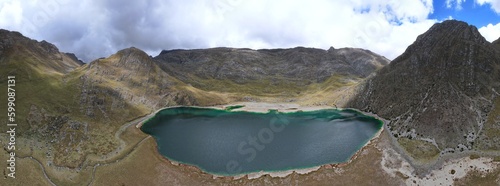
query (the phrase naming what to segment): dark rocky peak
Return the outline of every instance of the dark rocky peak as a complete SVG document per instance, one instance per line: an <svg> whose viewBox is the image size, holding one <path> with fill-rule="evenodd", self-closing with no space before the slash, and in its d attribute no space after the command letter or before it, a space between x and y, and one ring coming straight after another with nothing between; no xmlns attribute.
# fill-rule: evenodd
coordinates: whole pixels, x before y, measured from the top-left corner
<svg viewBox="0 0 500 186"><path fill-rule="evenodd" d="M150 58L150 56L146 53L143 51L139 49L134 47L129 47L131 48L128 48L121 50L117 52L117 55L121 56L121 58Z"/></svg>
<svg viewBox="0 0 500 186"><path fill-rule="evenodd" d="M97 60L91 63L99 63L102 61L112 65L116 67L123 68L129 70L135 70L139 71L144 70L149 71L155 65L152 59L153 58L143 51L139 49L134 47L130 47L119 51L117 53L110 56L108 58L102 59ZM95 64L90 64L93 65ZM141 72L136 72L139 73Z"/></svg>
<svg viewBox="0 0 500 186"><path fill-rule="evenodd" d="M73 53L64 53L67 57L68 55L68 57L76 62L77 62L81 65L85 64L84 63L82 60L78 59L78 57Z"/></svg>
<svg viewBox="0 0 500 186"><path fill-rule="evenodd" d="M174 49L170 50L162 50L158 56L165 55L169 53L174 52L187 51L184 49Z"/></svg>
<svg viewBox="0 0 500 186"><path fill-rule="evenodd" d="M39 42L41 47L48 53L52 54L59 53L59 51L57 47L55 45L44 40L40 41L42 42Z"/></svg>
<svg viewBox="0 0 500 186"><path fill-rule="evenodd" d="M447 40L462 40L469 41L477 43L482 44L488 43L484 37L480 33L476 27L468 24L468 23L462 21L452 20L448 20L434 25L428 30L428 31L418 37L415 44L428 44L429 40L430 41L440 40L438 41Z"/></svg>
<svg viewBox="0 0 500 186"><path fill-rule="evenodd" d="M5 29L0 29L0 54L2 54L13 46L20 40L26 40L29 38L24 37L21 33L13 31L3 30Z"/></svg>
<svg viewBox="0 0 500 186"><path fill-rule="evenodd" d="M2 37L8 35L17 35L19 37L25 37L19 32L15 31L11 31L3 29L0 29L0 37Z"/></svg>
<svg viewBox="0 0 500 186"><path fill-rule="evenodd" d="M8 60L2 60L3 62L28 63L34 68L38 68L48 72L67 73L82 65L82 63L65 54L60 52L56 46L46 41L36 41L24 36L18 32L5 30L0 29L0 58Z"/></svg>
<svg viewBox="0 0 500 186"><path fill-rule="evenodd" d="M36 41L24 36L20 33L15 31L10 31L2 29L0 29L0 49L7 49L16 45L20 47L23 47L27 49L32 50L39 52L53 54L59 53L59 52L58 48L54 45L44 40L39 42Z"/></svg>
<svg viewBox="0 0 500 186"><path fill-rule="evenodd" d="M434 139L438 147L442 149L451 149L450 151L460 151L472 148L478 132L487 119L492 107L493 100L499 95L496 90L500 90L500 56L493 46L483 38L475 27L463 22L451 20L436 24L423 34L419 36L413 44L408 47L404 53L382 69L372 78L368 80L358 95L347 106L373 112L384 118L390 120L389 126L390 132L397 136L412 139L417 137L422 138ZM464 136L472 136L465 139Z"/></svg>
<svg viewBox="0 0 500 186"><path fill-rule="evenodd" d="M406 58L413 53L417 53L429 55L439 55L443 49L452 50L452 48L463 48L462 44L463 45L489 45L489 42L483 37L475 26L470 25L466 22L454 20L448 20L441 23L434 24L430 29L421 35L417 37L416 41L411 45L407 49L403 54L393 61L398 61Z"/></svg>
<svg viewBox="0 0 500 186"><path fill-rule="evenodd" d="M27 38L24 36L19 32L15 31L11 31L3 29L0 29L0 40L6 40L10 38L11 39Z"/></svg>
<svg viewBox="0 0 500 186"><path fill-rule="evenodd" d="M279 48L276 48L272 49L260 49L256 50L259 52L270 53L277 53L282 52L287 50L289 49Z"/></svg>
<svg viewBox="0 0 500 186"><path fill-rule="evenodd" d="M154 58L169 58L175 56L184 56L189 58L193 58L193 56L206 55L210 56L211 55L217 55L226 54L239 51L244 51L245 49L230 48L224 47L217 47L217 48L197 49L180 49L166 50L162 50L160 54Z"/></svg>
<svg viewBox="0 0 500 186"><path fill-rule="evenodd" d="M28 51L34 52L42 56L53 55L58 55L59 51L56 46L44 40L39 42L24 36L20 33L15 31L11 31L0 29L0 50L5 51L15 46L19 49L24 49Z"/></svg>
<svg viewBox="0 0 500 186"><path fill-rule="evenodd" d="M306 53L316 53L320 52L324 53L325 51L326 50L316 48L302 47L294 47L296 48L292 48L291 51L294 51Z"/></svg>

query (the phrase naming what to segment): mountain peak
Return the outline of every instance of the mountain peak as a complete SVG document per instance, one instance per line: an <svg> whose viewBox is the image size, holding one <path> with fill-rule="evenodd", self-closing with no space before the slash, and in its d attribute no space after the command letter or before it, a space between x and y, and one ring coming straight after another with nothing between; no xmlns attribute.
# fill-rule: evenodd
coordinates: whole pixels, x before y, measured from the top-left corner
<svg viewBox="0 0 500 186"><path fill-rule="evenodd" d="M441 23L434 24L429 30L417 37L416 41L407 48L405 52L394 60L396 62L409 58L412 54L427 55L440 56L443 50L448 50L450 51L454 48L459 49L464 47L464 45L481 45L485 46L490 44L480 33L476 27L462 21L452 20L448 20Z"/></svg>
<svg viewBox="0 0 500 186"><path fill-rule="evenodd" d="M486 39L482 36L476 27L467 23L462 21L452 20L447 20L443 22L433 25L428 31L421 35L417 38L416 43L421 42L435 41L446 40L452 41L458 39L476 42L482 44L487 43Z"/></svg>
<svg viewBox="0 0 500 186"><path fill-rule="evenodd" d="M73 53L64 53L64 54L74 61L80 63L78 64L83 65L84 63L82 60L78 59L78 57Z"/></svg>
<svg viewBox="0 0 500 186"><path fill-rule="evenodd" d="M8 35L20 37L25 37L19 32L6 30L4 29L0 29L0 37L4 37Z"/></svg>
<svg viewBox="0 0 500 186"><path fill-rule="evenodd" d="M129 47L131 48L126 48L121 50L114 54L106 58L99 59L92 62L91 61L91 65L99 64L103 62L111 65L115 67L118 67L130 70L139 71L143 70L148 71L154 66L155 66L151 56L150 56L145 52L139 49L134 47Z"/></svg>
<svg viewBox="0 0 500 186"><path fill-rule="evenodd" d="M61 53L56 46L46 41L37 41L24 36L18 32L0 29L0 59L7 59L5 61L10 63L25 64L32 64L31 67L38 68L38 70L54 72L64 74L82 65L82 63L71 56L66 55L66 53Z"/></svg>
<svg viewBox="0 0 500 186"><path fill-rule="evenodd" d="M134 53L132 54L144 55L142 54L148 55L145 52L140 49L139 49L135 47L128 47L130 48L125 48L121 50L118 51L117 54L131 54Z"/></svg>
<svg viewBox="0 0 500 186"><path fill-rule="evenodd" d="M25 37L20 33L18 32L1 29L0 30L0 54L1 54L10 48L11 48L20 40L26 40L29 39Z"/></svg>
<svg viewBox="0 0 500 186"><path fill-rule="evenodd" d="M433 139L437 147L441 149L449 149L445 152L456 152L476 148L473 144L481 141L477 131L481 130L481 126L486 122L494 122L487 117L492 111L493 101L499 95L495 91L500 89L500 83L498 83L500 58L495 48L481 36L476 27L460 21L451 20L436 24L423 34L419 36L415 42L407 48L404 53L378 72L376 76L365 84L364 88L365 92L353 99L351 106L372 111L384 118L392 121L388 124L391 133L400 138L422 138ZM464 136L472 136L465 139Z"/></svg>
<svg viewBox="0 0 500 186"><path fill-rule="evenodd" d="M130 47L130 48L123 49L119 51L115 54L113 55L117 55L120 59L120 62L124 62L139 63L151 60L151 57L145 52L139 49L134 47Z"/></svg>

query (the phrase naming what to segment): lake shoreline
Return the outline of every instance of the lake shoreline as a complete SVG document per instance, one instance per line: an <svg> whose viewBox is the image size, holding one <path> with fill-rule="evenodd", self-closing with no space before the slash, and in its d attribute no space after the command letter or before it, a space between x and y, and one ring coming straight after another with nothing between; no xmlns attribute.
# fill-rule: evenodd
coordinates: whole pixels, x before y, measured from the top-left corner
<svg viewBox="0 0 500 186"><path fill-rule="evenodd" d="M366 113L356 109L348 108L340 108L329 106L302 106L298 104L282 103L266 103L244 102L237 102L230 104L204 107L196 106L189 106L187 107L202 108L207 108L231 111L241 111L263 113L267 113L272 110L285 113L289 112L312 111L326 109L334 109L343 110L350 109L376 119L382 121L383 125L374 135L373 137L364 144L350 157L348 161L341 163L325 164L323 165L306 168L293 169L280 171L264 171L240 174L238 175L219 175L205 171L196 166L187 164L169 159L161 154L158 149L158 144L155 144L156 148L156 154L164 161L173 165L184 167L195 170L203 174L211 175L213 179L225 179L236 180L244 178L249 179L254 179L266 176L283 178L292 174L308 174L323 169L331 169L339 167L343 167L349 164L358 157L361 152L370 144L379 138L380 134L385 130L384 127L387 121L371 113ZM167 107L160 109L149 115L147 119L137 124L136 128L140 129L142 125L159 112L165 109L182 107L186 106L173 106L171 107ZM229 110L227 108L233 107L238 105L244 105L244 106Z"/></svg>
<svg viewBox="0 0 500 186"><path fill-rule="evenodd" d="M306 168L293 169L281 171L264 171L249 173L245 173L237 175L231 175L231 176L212 173L203 170L196 166L179 162L169 159L161 154L158 150L158 144L155 144L156 154L157 156L167 163L169 163L176 166L183 167L194 170L203 174L211 176L214 179L219 179L238 180L243 178L248 180L255 179L259 178L263 176L269 176L273 178L283 178L293 174L305 175L317 171L321 169L331 169L340 168L346 166L358 158L358 157L365 149L369 145L379 138L380 134L383 132L384 128L381 128L375 135L371 140L370 140L351 157L347 162L339 163L327 164Z"/></svg>

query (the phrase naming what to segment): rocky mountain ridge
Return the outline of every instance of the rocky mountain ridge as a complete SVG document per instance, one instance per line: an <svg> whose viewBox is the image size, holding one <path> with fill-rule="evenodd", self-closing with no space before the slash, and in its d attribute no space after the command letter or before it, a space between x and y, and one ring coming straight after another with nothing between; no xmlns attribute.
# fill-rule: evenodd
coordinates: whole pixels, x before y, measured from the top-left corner
<svg viewBox="0 0 500 186"><path fill-rule="evenodd" d="M297 47L289 49L263 49L259 50L227 48L198 49L192 50L178 50L162 51L159 55L154 58L163 69L170 74L175 77L198 88L212 90L204 85L204 80L209 79L217 81L231 81L226 86L231 87L230 83L241 84L251 84L251 83L268 81L268 86L279 86L282 84L289 86L305 86L315 83L321 83L334 76L339 76L353 78L365 78L375 71L388 64L389 60L385 58L367 50L350 48L334 49L325 50L312 48Z"/></svg>
<svg viewBox="0 0 500 186"><path fill-rule="evenodd" d="M484 39L475 27L463 22L451 20L436 24L423 34L400 56L395 59L364 84L348 106L372 112L391 121L388 125L390 132L402 142L407 142L409 152L412 148L431 149L437 149L440 153L459 152L469 150L500 150L499 122L494 111L500 106L497 102L500 89L500 54L493 45Z"/></svg>
<svg viewBox="0 0 500 186"><path fill-rule="evenodd" d="M16 60L23 61L29 65L43 71L57 73L67 73L84 64L81 61L77 60L75 55L70 53L63 53L58 50L56 46L45 41L40 41L40 42L24 37L20 32L13 32L2 29L0 29L0 63L10 63ZM8 60L9 58L13 58L13 60Z"/></svg>
<svg viewBox="0 0 500 186"><path fill-rule="evenodd" d="M108 57L95 60L87 64L81 63L74 54L61 53L53 44L43 41L38 41L30 39L17 32L0 30L0 70L2 74L15 76L19 86L17 90L17 117L20 130L25 131L18 137L32 142L23 149L38 149L33 156L41 161L60 167L69 167L78 170L84 169L90 162L97 161L94 157L112 156L112 152L120 148L120 141L115 138L114 133L125 122L167 106L180 105L215 105L238 101L249 95L255 95L250 91L244 94L231 92L205 90L191 85L182 78L200 75L195 73L185 73L189 76L182 76L177 72L190 72L189 68L181 67L177 68L165 66L164 63L178 63L174 60L166 62L150 56L138 48L123 49ZM287 63L286 58L280 58L280 55L293 56L294 63L300 64L302 69L315 63L315 69L320 69L326 72L340 72L335 65L320 68L313 60L318 52L324 55L332 52L340 54L330 54L329 60L335 62L334 56L340 58L338 68L349 69L353 76L362 78L388 62L384 58L365 50L358 49L344 49L329 51L316 49L297 48L291 49L254 51L241 49L209 49L196 55L215 57L205 62L203 67L218 69L218 81L237 81L246 79L227 79L233 77L251 77L251 73L232 72L243 65L253 69L252 64L235 62L235 57L241 57L242 61L248 62L255 60L260 62L262 72L256 80L276 78L275 74L287 76L286 83L300 83L299 78L292 76L323 78L330 74L317 76L315 71L302 71L281 63ZM176 52L171 50L169 55L182 56L193 51ZM226 61L217 61L219 55L228 56ZM274 67L275 71L262 70L274 65L283 65L278 67ZM358 63L362 64L366 59L374 65L353 65ZM0 83L5 86L5 75ZM232 50L238 51L235 53L223 54ZM6 116L0 116L0 120L6 121ZM349 55L350 50L354 51L357 55ZM294 74L286 74L288 70L292 70ZM258 59L261 55L269 58ZM189 54L187 59L197 60L188 57L195 54ZM29 154L34 152L27 151L22 153ZM353 64L346 62L347 58ZM283 84L273 84L278 87ZM0 128L7 130L4 125ZM1 103L7 100L6 96ZM255 87L249 87L251 91Z"/></svg>
<svg viewBox="0 0 500 186"><path fill-rule="evenodd" d="M500 142L500 39L490 44L481 36L475 27L459 21L446 21L435 25L428 31L420 36L403 54L391 62L383 57L367 50L348 48L326 50L300 47L289 49L263 49L259 50L227 48L188 50L165 50L155 57L151 57L141 50L133 47L121 50L108 57L95 60L87 64L81 63L74 54L61 53L55 46L45 41L40 42L24 37L20 33L0 30L0 70L2 74L15 75L19 83L18 96L18 117L22 132L19 137L28 142L19 153L40 160L47 169L59 170L63 167L70 169L75 176L80 171L90 169L101 162L97 157L112 157L122 150L124 142L114 136L123 124L163 107L178 105L195 105L202 106L226 104L240 101L287 102L314 105L318 103L334 106L355 108L374 113L390 121L388 128L402 146L416 159L434 158L440 154L472 150L487 151L498 151ZM5 88L5 75L0 83ZM6 105L4 96L0 104ZM5 114L0 120L6 121ZM0 111L6 113L4 106Z"/></svg>

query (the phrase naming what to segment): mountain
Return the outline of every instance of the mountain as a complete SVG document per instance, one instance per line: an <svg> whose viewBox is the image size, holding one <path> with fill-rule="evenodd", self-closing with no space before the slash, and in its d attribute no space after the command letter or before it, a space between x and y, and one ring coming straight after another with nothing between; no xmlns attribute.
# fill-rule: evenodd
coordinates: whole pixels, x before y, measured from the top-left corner
<svg viewBox="0 0 500 186"><path fill-rule="evenodd" d="M0 71L4 76L0 78L0 87L7 87L7 76L16 76L16 115L18 148L16 152L20 174L30 172L38 175L23 176L28 182L8 182L7 184L30 185L29 180L39 180L43 177L57 185L92 185L96 179L103 179L120 180L130 176L119 172L170 175L172 180L185 179L193 173L197 179L215 184L228 183L227 180L210 178L188 167L164 168L165 161L157 156L154 141L131 124L163 107L179 105L196 106L220 105L242 101L269 102L292 102L303 105L331 105L356 108L374 113L390 121L388 125L389 131L412 157L419 160L433 159L440 154L471 150L484 152L500 150L500 40L489 44L474 27L460 21L447 21L435 25L428 31L420 36L403 54L391 62L385 58L367 50L352 48L331 49L326 50L300 47L285 49L267 49L219 48L188 50L165 50L155 57L151 57L143 51L133 47L121 50L115 54L83 64L74 54L60 52L55 46L45 41L32 40L17 32L0 30ZM379 165L381 153L372 146L365 156L376 159L373 163ZM0 105L7 105L7 94L1 94ZM0 152L0 159L8 159L5 147ZM7 116L0 114L0 121L7 124ZM131 167L130 169L105 171L117 167ZM0 107L0 113L7 113L7 107ZM6 125L1 125L0 130L7 131ZM7 139L6 133L0 133L0 137ZM307 181L307 175L294 175L290 178L305 176ZM330 177L332 171L323 168ZM137 179L143 181L150 178Z"/></svg>
<svg viewBox="0 0 500 186"><path fill-rule="evenodd" d="M125 140L115 136L123 124L167 106L182 105L218 105L238 101L249 95L255 98L260 96L256 87L251 87L252 83L277 81L275 84L259 84L267 86L271 85L272 89L293 90L285 85L292 84L296 87L307 85L311 87L323 82L325 87L350 85L348 79L359 81L388 63L388 60L369 51L358 49L336 49L326 50L302 48L267 50L255 50L222 48L216 49L177 51L166 51L154 58L137 48L125 48L108 57L95 60L85 65L73 54L60 52L54 45L44 41L39 42L28 38L17 32L0 30L0 73L7 75L1 78L0 86L7 87L7 76L16 76L16 118L19 128L18 138L28 142L16 152L22 157L31 157L43 163L45 169L50 169L52 173L59 167L67 167L74 173L80 171L90 171L92 167L103 161L100 157L115 157L134 144L132 139L137 139L137 135ZM244 93L224 88L225 82L232 82L227 86L244 87ZM3 93L1 104L6 105L7 95ZM75 184L78 179L72 181L67 180L61 184ZM7 122L7 115L1 115L0 120ZM2 107L0 111L7 113L6 107ZM7 131L6 125L2 125L0 129ZM207 88L222 86L221 89ZM91 175L86 173L81 176Z"/></svg>
<svg viewBox="0 0 500 186"><path fill-rule="evenodd" d="M494 45L485 40L475 27L459 21L452 20L433 25L427 32L418 37L414 43L407 48L405 52L380 71L372 78L366 81L360 89L359 94L352 99L348 106L372 112L391 121L388 125L390 131L406 149L416 158L427 158L435 156L437 152L448 153L470 150L500 150L500 129L499 125L500 103L499 95L500 89L500 52L495 50ZM422 154L422 151L435 152L430 154Z"/></svg>
<svg viewBox="0 0 500 186"><path fill-rule="evenodd" d="M5 67L22 66L26 66L28 69L33 70L48 72L52 74L64 74L69 72L82 65L83 63L75 58L74 54L60 52L54 45L45 41L38 42L25 37L21 34L17 32L11 32L6 30L0 29L0 64ZM11 68L14 69L24 69L22 68ZM14 74L16 72L8 72ZM6 67L1 69L7 69Z"/></svg>
<svg viewBox="0 0 500 186"><path fill-rule="evenodd" d="M189 98L182 98L180 102L176 104L175 100L169 99L170 92L175 92L172 87L183 84L169 75L157 66L151 57L141 50L132 47L118 51L117 53L106 58L98 59L78 70L81 74L80 79L83 79L83 87L100 87L104 89L111 89L117 97L124 100L135 107L139 107L151 111L170 105L187 104L187 105L194 104L193 100ZM92 95L92 92L84 92L85 95ZM88 102L92 102L92 99L84 99Z"/></svg>
<svg viewBox="0 0 500 186"><path fill-rule="evenodd" d="M498 39L492 43L499 51L500 49L500 38Z"/></svg>
<svg viewBox="0 0 500 186"><path fill-rule="evenodd" d="M178 79L202 90L238 93L245 93L260 96L270 95L275 96L294 96L310 89L311 85L316 85L333 80L337 82L355 80L365 78L375 71L388 64L389 60L383 57L366 50L350 48L336 49L332 48L326 50L311 48L298 47L289 49L264 49L260 50L225 48L220 48L189 50L176 50L162 51L155 59L162 69Z"/></svg>

